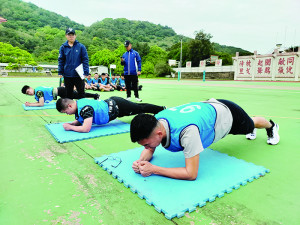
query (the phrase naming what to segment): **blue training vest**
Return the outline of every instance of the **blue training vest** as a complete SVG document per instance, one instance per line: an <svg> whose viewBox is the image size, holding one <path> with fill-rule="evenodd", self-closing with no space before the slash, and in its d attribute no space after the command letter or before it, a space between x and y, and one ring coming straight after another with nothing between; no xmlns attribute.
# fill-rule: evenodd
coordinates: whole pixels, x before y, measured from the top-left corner
<svg viewBox="0 0 300 225"><path fill-rule="evenodd" d="M84 120L80 115L80 112L84 106L90 106L94 109L93 118L93 123L98 124L98 125L105 124L109 122L109 112L108 105L105 101L101 100L97 100L87 99L84 98L82 99L77 100L77 108L78 118L76 118L82 125Z"/></svg>
<svg viewBox="0 0 300 225"><path fill-rule="evenodd" d="M125 86L125 80L121 79L120 80L119 84L122 86Z"/></svg>
<svg viewBox="0 0 300 225"><path fill-rule="evenodd" d="M88 85L91 85L93 81L93 79L88 80L86 77L86 81Z"/></svg>
<svg viewBox="0 0 300 225"><path fill-rule="evenodd" d="M115 79L111 79L111 83L114 85L116 85L116 84L118 80L116 77Z"/></svg>
<svg viewBox="0 0 300 225"><path fill-rule="evenodd" d="M171 108L162 111L154 116L158 119L165 119L168 123L170 130L170 145L166 149L173 152L180 151L184 150L180 143L180 137L181 133L187 126L191 125L195 125L198 127L202 144L204 148L205 148L212 144L215 136L214 128L216 119L216 112L214 107L207 103L195 102Z"/></svg>
<svg viewBox="0 0 300 225"><path fill-rule="evenodd" d="M101 77L100 80L101 84L106 85L107 83L107 78L105 78L104 82Z"/></svg>
<svg viewBox="0 0 300 225"><path fill-rule="evenodd" d="M99 84L98 79L94 79L93 77L92 82L94 84L98 84L98 82Z"/></svg>
<svg viewBox="0 0 300 225"><path fill-rule="evenodd" d="M53 87L48 87L40 86L34 89L35 92L35 98L38 102L39 100L39 99L37 95L36 94L38 91L42 91L44 95L44 102L47 103L48 103L53 100Z"/></svg>

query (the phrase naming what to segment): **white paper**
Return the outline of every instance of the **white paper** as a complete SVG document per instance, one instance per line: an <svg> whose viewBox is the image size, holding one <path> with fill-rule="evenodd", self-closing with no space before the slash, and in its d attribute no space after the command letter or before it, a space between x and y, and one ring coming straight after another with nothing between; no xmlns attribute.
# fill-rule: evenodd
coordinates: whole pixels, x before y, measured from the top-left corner
<svg viewBox="0 0 300 225"><path fill-rule="evenodd" d="M83 64L81 64L75 69L78 74L81 78L82 80L86 77L84 75Z"/></svg>

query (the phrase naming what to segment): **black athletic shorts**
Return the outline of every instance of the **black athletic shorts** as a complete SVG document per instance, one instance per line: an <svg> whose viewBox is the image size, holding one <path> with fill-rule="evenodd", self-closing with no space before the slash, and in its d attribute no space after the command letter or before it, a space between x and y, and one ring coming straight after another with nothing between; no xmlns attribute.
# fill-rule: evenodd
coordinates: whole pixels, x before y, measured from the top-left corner
<svg viewBox="0 0 300 225"><path fill-rule="evenodd" d="M57 96L61 97L62 98L66 98L66 91L65 87L58 87L57 90L58 91Z"/></svg>
<svg viewBox="0 0 300 225"><path fill-rule="evenodd" d="M230 110L232 114L233 118L233 122L232 127L229 133L230 134L235 134L233 135L240 134L245 134L252 133L254 129L254 123L253 121L245 111L239 106L233 102L229 101L230 100L216 99L227 106Z"/></svg>

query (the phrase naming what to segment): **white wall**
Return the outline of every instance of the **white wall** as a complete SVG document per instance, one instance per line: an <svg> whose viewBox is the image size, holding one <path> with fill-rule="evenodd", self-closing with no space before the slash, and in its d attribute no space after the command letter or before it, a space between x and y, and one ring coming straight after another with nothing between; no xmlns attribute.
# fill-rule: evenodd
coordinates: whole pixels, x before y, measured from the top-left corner
<svg viewBox="0 0 300 225"><path fill-rule="evenodd" d="M288 81L299 81L300 75L300 62L299 55L300 57L300 52L282 53L278 53L278 50L274 50L274 54L260 55L255 54L251 56L239 56L237 52L236 57L233 57L234 61L234 69L235 71L234 80L257 80Z"/></svg>
<svg viewBox="0 0 300 225"><path fill-rule="evenodd" d="M237 53L236 57L233 57L234 63L232 66L220 66L198 67L190 67L172 68L177 72L201 72L201 74L204 70L207 72L234 72L234 80L257 80L288 81L300 81L300 46L298 52L284 53L278 53L277 48L274 52L274 54L260 55L255 54L248 56L241 56Z"/></svg>
<svg viewBox="0 0 300 225"><path fill-rule="evenodd" d="M181 72L203 72L205 70L207 72L234 72L235 70L234 66L210 66L208 67L190 67L192 68L185 67L177 68L173 68L176 72L180 71Z"/></svg>

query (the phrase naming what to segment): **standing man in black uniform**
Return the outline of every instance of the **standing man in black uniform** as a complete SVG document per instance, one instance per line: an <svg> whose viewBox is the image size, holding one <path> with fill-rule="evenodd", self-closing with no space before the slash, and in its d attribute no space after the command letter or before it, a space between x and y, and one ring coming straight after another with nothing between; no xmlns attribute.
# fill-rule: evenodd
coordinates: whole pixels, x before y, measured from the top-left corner
<svg viewBox="0 0 300 225"><path fill-rule="evenodd" d="M62 75L64 78L64 82L66 89L66 94L68 98L73 99L73 90L75 85L79 98L84 98L84 81L75 70L78 66L82 64L85 77L89 74L89 61L87 51L84 45L80 43L76 39L76 34L74 29L68 28L66 31L66 36L67 42L63 43L59 50L58 65L58 75Z"/></svg>

